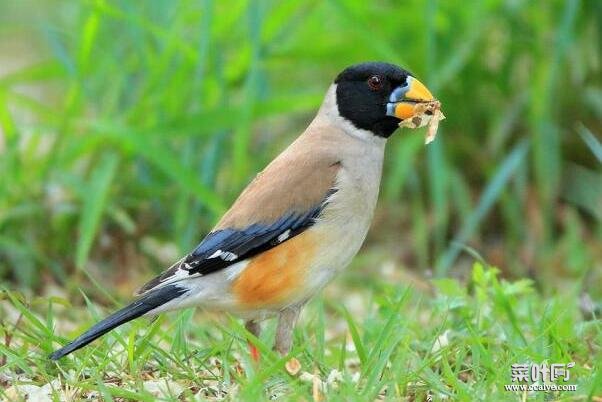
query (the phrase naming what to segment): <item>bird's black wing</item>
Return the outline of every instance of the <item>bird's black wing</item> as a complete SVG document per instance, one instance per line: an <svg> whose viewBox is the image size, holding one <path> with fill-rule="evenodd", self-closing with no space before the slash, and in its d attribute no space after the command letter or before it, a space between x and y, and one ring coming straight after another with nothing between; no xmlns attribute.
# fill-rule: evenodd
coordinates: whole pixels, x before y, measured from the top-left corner
<svg viewBox="0 0 602 402"><path fill-rule="evenodd" d="M195 249L164 272L144 285L137 293L142 294L161 286L194 276L202 276L220 270L270 249L298 235L313 225L327 203L329 198L336 190L329 191L323 202L303 213L297 213L293 212L286 214L274 222L269 224L254 223L243 229L237 229L225 228L209 233Z"/></svg>

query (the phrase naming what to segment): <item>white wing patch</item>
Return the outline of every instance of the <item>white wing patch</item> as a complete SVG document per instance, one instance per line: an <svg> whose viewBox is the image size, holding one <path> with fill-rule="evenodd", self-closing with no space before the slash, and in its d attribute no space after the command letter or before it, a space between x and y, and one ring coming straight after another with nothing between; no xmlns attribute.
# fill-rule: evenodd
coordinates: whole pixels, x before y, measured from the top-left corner
<svg viewBox="0 0 602 402"><path fill-rule="evenodd" d="M277 240L280 244L281 243L289 238L291 231L289 228L288 230L287 230L279 235L277 238Z"/></svg>
<svg viewBox="0 0 602 402"><path fill-rule="evenodd" d="M208 257L206 258L209 259L218 258L218 257L225 261L233 261L239 257L234 253L218 249L218 250Z"/></svg>
<svg viewBox="0 0 602 402"><path fill-rule="evenodd" d="M164 286L172 283L181 281L196 277L203 276L197 273L191 275L190 269L199 264L195 261L188 263L185 261L188 256L185 256L171 266L169 270L173 270L169 276L162 278L161 277L155 278L155 283L150 287L144 290L141 294L148 292L149 290Z"/></svg>
<svg viewBox="0 0 602 402"><path fill-rule="evenodd" d="M158 284L152 287L162 286L183 280L203 276L203 274L197 273L191 273L191 271L203 261L199 259L188 262L185 260L190 256L187 255L171 266L174 267L178 266L173 273L169 276L160 280ZM224 251L218 249L218 250L206 259L220 258L225 261L235 261L238 257L235 253ZM239 264L234 264L233 268L237 266ZM237 271L232 275L238 275Z"/></svg>

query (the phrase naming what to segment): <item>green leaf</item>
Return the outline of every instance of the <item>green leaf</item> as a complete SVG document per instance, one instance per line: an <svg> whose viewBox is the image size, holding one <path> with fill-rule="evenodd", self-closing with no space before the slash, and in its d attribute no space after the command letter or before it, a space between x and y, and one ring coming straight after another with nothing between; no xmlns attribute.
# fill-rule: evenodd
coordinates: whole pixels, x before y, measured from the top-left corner
<svg viewBox="0 0 602 402"><path fill-rule="evenodd" d="M594 135L588 128L581 124L580 123L578 129L580 136L599 162L602 163L602 144Z"/></svg>
<svg viewBox="0 0 602 402"><path fill-rule="evenodd" d="M365 364L367 360L367 354L365 348L358 330L353 318L348 310L344 307L342 307L342 310L348 325L349 330L357 353L360 360L362 364Z"/></svg>
<svg viewBox="0 0 602 402"><path fill-rule="evenodd" d="M448 248L436 264L436 270L437 276L443 276L448 270L461 251L461 245L468 241L486 215L497 200L514 172L522 163L527 153L529 147L527 142L523 141L516 145L511 153L503 161L491 180L485 188L474 211L463 224Z"/></svg>
<svg viewBox="0 0 602 402"><path fill-rule="evenodd" d="M91 174L90 181L86 187L86 192L84 196L82 210L78 227L79 237L76 247L76 256L75 261L76 265L80 270L84 267L88 259L91 247L99 229L102 217L106 207L111 183L115 175L119 157L111 152L102 156L99 162Z"/></svg>

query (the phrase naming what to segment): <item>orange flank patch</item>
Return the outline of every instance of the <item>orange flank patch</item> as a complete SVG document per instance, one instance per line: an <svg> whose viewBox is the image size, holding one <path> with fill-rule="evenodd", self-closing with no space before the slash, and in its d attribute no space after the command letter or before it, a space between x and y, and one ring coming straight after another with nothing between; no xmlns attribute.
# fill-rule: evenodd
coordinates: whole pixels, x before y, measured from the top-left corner
<svg viewBox="0 0 602 402"><path fill-rule="evenodd" d="M314 233L310 231L305 232L253 258L233 284L233 292L239 302L242 309L278 307L286 303L297 294L303 290L305 277L310 263L315 254L317 240Z"/></svg>

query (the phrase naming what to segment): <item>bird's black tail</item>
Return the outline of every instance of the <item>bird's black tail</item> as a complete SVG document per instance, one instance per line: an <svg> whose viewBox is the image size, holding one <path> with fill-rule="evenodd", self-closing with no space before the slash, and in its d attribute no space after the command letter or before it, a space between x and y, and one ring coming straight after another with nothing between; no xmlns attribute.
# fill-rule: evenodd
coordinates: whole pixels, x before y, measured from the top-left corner
<svg viewBox="0 0 602 402"><path fill-rule="evenodd" d="M52 353L49 357L52 360L57 360L66 355L78 349L83 347L111 330L127 322L139 317L152 310L178 297L187 292L187 289L174 285L168 285L148 292L127 306L94 325L81 335L71 342L62 348Z"/></svg>

